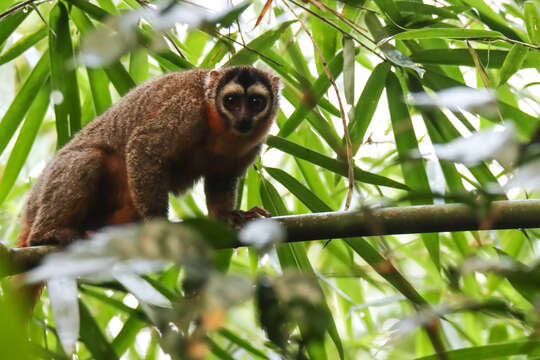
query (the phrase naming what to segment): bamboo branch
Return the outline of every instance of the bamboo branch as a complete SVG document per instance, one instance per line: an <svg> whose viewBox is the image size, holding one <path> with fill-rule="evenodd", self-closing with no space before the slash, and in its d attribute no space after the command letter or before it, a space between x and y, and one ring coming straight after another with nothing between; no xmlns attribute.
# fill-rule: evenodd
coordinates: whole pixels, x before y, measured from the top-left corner
<svg viewBox="0 0 540 360"><path fill-rule="evenodd" d="M288 242L308 241L335 238L382 235L388 235L439 232L510 229L517 228L531 228L540 227L540 199L533 200L507 201L494 201L484 213L467 205L461 204L427 205L372 209L360 211L320 213L279 217L273 218L280 221L286 228L288 235Z"/></svg>
<svg viewBox="0 0 540 360"><path fill-rule="evenodd" d="M535 200L509 201L494 201L490 207L482 212L467 205L461 204L427 205L369 209L358 211L320 213L276 217L272 218L282 223L287 231L287 242L295 242L352 237L441 232L484 230L512 229L533 228L540 227L540 199ZM11 270L0 269L0 277L28 270L38 264L42 257L59 249L54 246L42 246L7 249L0 244L0 265L7 265ZM234 247L244 246L238 242Z"/></svg>

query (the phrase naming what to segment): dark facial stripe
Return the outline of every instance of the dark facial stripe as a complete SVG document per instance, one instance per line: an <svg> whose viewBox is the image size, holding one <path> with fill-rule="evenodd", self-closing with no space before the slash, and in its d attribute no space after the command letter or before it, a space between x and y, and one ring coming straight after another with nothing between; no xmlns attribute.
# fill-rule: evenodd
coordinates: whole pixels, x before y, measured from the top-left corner
<svg viewBox="0 0 540 360"><path fill-rule="evenodd" d="M255 80L251 73L249 71L245 71L240 73L237 79L237 83L238 83L246 89L255 83Z"/></svg>

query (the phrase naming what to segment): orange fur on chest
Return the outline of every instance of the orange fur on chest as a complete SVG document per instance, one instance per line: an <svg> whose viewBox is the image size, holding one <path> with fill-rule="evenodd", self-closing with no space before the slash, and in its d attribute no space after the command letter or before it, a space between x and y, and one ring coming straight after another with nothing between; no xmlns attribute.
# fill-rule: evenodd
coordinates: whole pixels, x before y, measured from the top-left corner
<svg viewBox="0 0 540 360"><path fill-rule="evenodd" d="M254 147L258 144L260 136L260 130L248 137L240 137L228 129L227 120L223 119L214 107L210 105L207 105L208 122L209 130L209 134L204 146L205 150L211 154L233 158L242 157Z"/></svg>

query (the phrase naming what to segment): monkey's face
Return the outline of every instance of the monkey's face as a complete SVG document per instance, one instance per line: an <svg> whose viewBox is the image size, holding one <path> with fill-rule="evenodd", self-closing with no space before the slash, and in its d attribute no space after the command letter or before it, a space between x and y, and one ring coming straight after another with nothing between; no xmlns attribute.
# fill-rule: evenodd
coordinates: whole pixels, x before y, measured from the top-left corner
<svg viewBox="0 0 540 360"><path fill-rule="evenodd" d="M267 127L272 120L275 114L275 109L277 101L270 80L266 74L253 68L246 68L240 67L228 71L220 80L216 90L215 103L216 109L221 117L227 122L228 126L232 132L240 136L248 136L257 129L263 126Z"/></svg>

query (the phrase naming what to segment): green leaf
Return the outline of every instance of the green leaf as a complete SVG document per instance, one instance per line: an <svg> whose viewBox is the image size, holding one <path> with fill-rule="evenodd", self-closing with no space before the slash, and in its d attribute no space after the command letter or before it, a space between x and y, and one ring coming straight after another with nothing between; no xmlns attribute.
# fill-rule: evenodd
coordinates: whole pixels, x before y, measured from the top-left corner
<svg viewBox="0 0 540 360"><path fill-rule="evenodd" d="M112 104L112 100L111 95L109 89L109 81L106 73L102 69L97 69L87 68L87 72L89 80L96 115L100 115L108 109Z"/></svg>
<svg viewBox="0 0 540 360"><path fill-rule="evenodd" d="M318 47L323 58L327 62L334 57L338 49L337 47L338 41L338 33L328 24L320 19L316 16L310 16L308 24L311 29L311 34L315 43ZM324 68L317 50L313 46L313 57L315 61L316 68L319 73L324 73ZM326 15L316 7L311 6L312 11L321 15L322 16ZM332 7L331 2L328 6Z"/></svg>
<svg viewBox="0 0 540 360"><path fill-rule="evenodd" d="M30 13L29 11L27 12L20 11L6 17L0 21L0 47L2 47L4 43L7 39L14 31L26 18Z"/></svg>
<svg viewBox="0 0 540 360"><path fill-rule="evenodd" d="M393 0L374 0L374 1L383 13L388 17L395 23L399 23L401 19L401 15L398 8Z"/></svg>
<svg viewBox="0 0 540 360"><path fill-rule="evenodd" d="M313 109L305 116L311 126L326 142L330 146L334 152L339 153L342 151L343 145L336 131L330 122L322 116L320 112L315 109ZM303 103L300 95L288 86L287 85L283 88L282 93L283 97L292 104L295 108L299 108Z"/></svg>
<svg viewBox="0 0 540 360"><path fill-rule="evenodd" d="M355 96L354 92L355 80L355 48L353 38L343 37L343 49L344 65L343 65L345 97L348 104L354 104Z"/></svg>
<svg viewBox="0 0 540 360"><path fill-rule="evenodd" d="M530 42L536 45L540 44L540 4L534 2L529 0L524 3L524 12L525 22Z"/></svg>
<svg viewBox="0 0 540 360"><path fill-rule="evenodd" d="M267 57L261 59L268 65L282 78L283 82L291 86L300 94L305 94L311 87L313 80L309 80L287 64L282 61L283 57L279 55L271 49L268 49L266 53ZM338 108L333 105L328 99L321 97L317 104L319 106L333 115L340 116L340 112ZM302 100L302 96L297 96L298 100ZM312 79L310 75L308 79Z"/></svg>
<svg viewBox="0 0 540 360"><path fill-rule="evenodd" d="M100 6L101 7L107 11L112 14L116 14L118 11L115 6L113 2L113 0L97 0L97 1Z"/></svg>
<svg viewBox="0 0 540 360"><path fill-rule="evenodd" d="M323 202L329 205L332 209L336 209L341 200L340 197L335 196L332 193L333 188L326 185L323 179L325 175L335 176L327 172L321 173L317 166L316 166L310 162L295 157L294 159L302 175L312 192L318 196ZM304 128L297 136L298 141L303 141L303 145L309 145L313 150L318 149L322 149L322 144L318 136L313 133L310 129Z"/></svg>
<svg viewBox="0 0 540 360"><path fill-rule="evenodd" d="M353 150L353 154L355 154L362 143L366 131L370 123L371 122L382 92L390 66L388 63L383 62L383 63L378 64L372 72L365 85L362 93L354 108L354 115L348 126Z"/></svg>
<svg viewBox="0 0 540 360"><path fill-rule="evenodd" d="M56 118L57 140L57 148L61 148L81 127L81 107L76 72L74 68L74 56L69 25L69 19L67 10L63 3L60 2L55 5L51 11L49 20L52 31L49 32L49 43L51 67L51 84L53 93L58 92L62 95L59 102L54 104Z"/></svg>
<svg viewBox="0 0 540 360"><path fill-rule="evenodd" d="M433 111L423 113L429 115L424 118L430 121L426 126L430 132L431 138L434 143L445 143L462 136L461 134L442 111L436 109ZM438 91L449 87L460 86L466 86L459 82L440 74L431 71L427 71L424 80L425 85L433 90ZM484 185L497 183L497 179L485 164L479 164L479 165L468 167L469 170L480 184ZM411 87L414 91L418 91L422 88L412 82ZM430 126L437 130L439 136L434 136L434 132L430 130ZM504 103L499 102L499 106ZM455 115L461 115L459 112Z"/></svg>
<svg viewBox="0 0 540 360"><path fill-rule="evenodd" d="M22 54L27 50L46 37L48 33L48 30L46 26L42 24L38 29L31 33L21 38L15 43L3 52L0 56L0 66L16 58Z"/></svg>
<svg viewBox="0 0 540 360"><path fill-rule="evenodd" d="M539 119L526 113L519 109L500 100L498 100L498 105L503 118L513 120L520 135L529 138L537 128L539 121ZM465 84L459 81L455 80L435 71L428 70L423 79L424 83L432 89L436 91L439 91L446 88L460 86L466 86ZM457 130L455 137L460 136Z"/></svg>
<svg viewBox="0 0 540 360"><path fill-rule="evenodd" d="M287 140L281 137L273 136L269 136L267 139L267 145L273 147L297 157L305 160L325 168L330 171L338 174L347 177L347 166L345 162L333 159ZM354 176L355 180L371 184L406 190L409 188L405 185L385 177L364 171L354 166Z"/></svg>
<svg viewBox="0 0 540 360"><path fill-rule="evenodd" d="M277 252L280 263L283 268L290 267L298 269L307 272L312 273L313 269L309 261L304 244L300 243L288 243L277 246ZM272 184L263 178L261 181L260 193L264 207L274 215L287 215L288 211L279 194ZM341 359L343 359L343 347L333 319L329 314L329 334L337 348ZM330 312L325 300L325 305L328 310L328 315Z"/></svg>
<svg viewBox="0 0 540 360"><path fill-rule="evenodd" d="M134 81L139 84L147 80L149 76L149 64L147 50L139 48L131 52L130 58L129 69L129 73Z"/></svg>
<svg viewBox="0 0 540 360"><path fill-rule="evenodd" d="M279 39L281 35L294 21L288 21L281 24L274 30L267 31L247 44L246 46L235 54L226 62L224 66L247 65L253 64L258 58L260 54L264 54L265 50L269 48Z"/></svg>
<svg viewBox="0 0 540 360"><path fill-rule="evenodd" d="M206 45L209 41L209 35L199 30L194 29L188 32L187 36L184 42L185 47L188 49L186 56L189 58L192 63L197 63L199 58L203 53L204 49Z"/></svg>
<svg viewBox="0 0 540 360"><path fill-rule="evenodd" d="M234 47L226 41L222 39L218 39L210 51L206 55L200 64L200 68L212 68L219 62L223 59L223 58L231 49L234 50Z"/></svg>
<svg viewBox="0 0 540 360"><path fill-rule="evenodd" d="M107 19L111 14L97 6L96 6L89 2L84 0L65 0L72 4L95 19L99 21L103 21Z"/></svg>
<svg viewBox="0 0 540 360"><path fill-rule="evenodd" d="M379 41L379 45L386 59L393 64L406 69L407 68L411 69L417 72L420 77L423 76L424 70L420 68L406 55L388 42L389 38L385 38L388 32L386 28L381 24L378 17L374 14L370 12L365 15L365 21L367 26L375 41Z"/></svg>
<svg viewBox="0 0 540 360"><path fill-rule="evenodd" d="M500 77L498 86L505 84L510 77L520 70L523 63L526 57L529 49L525 47L518 44L515 44L510 51L507 56L501 68L500 73Z"/></svg>
<svg viewBox="0 0 540 360"><path fill-rule="evenodd" d="M428 50L423 50L415 51L410 55L411 60L417 63L443 65L470 66L474 67L475 65L468 49L430 49ZM504 61L508 54L508 51L500 50L496 50L474 49L477 55L483 65L488 68L499 68L503 65ZM522 68L535 68L540 67L540 53L532 51L526 56Z"/></svg>
<svg viewBox="0 0 540 360"><path fill-rule="evenodd" d="M451 123L445 115L438 109L432 109L420 108L419 110L424 120L431 142L434 144L446 143L447 141L441 133L456 135L455 129L451 128ZM458 194L465 193L465 189L455 165L449 161L439 160L440 166L445 178L446 184L451 193ZM423 92L424 90L418 78L410 75L407 78L407 85L410 91L416 93ZM446 130L445 128L450 128Z"/></svg>
<svg viewBox="0 0 540 360"><path fill-rule="evenodd" d="M265 179L262 177L259 190L260 191L260 195L264 208L268 210L273 216L282 216L288 214L288 210L281 197L273 185Z"/></svg>
<svg viewBox="0 0 540 360"><path fill-rule="evenodd" d="M458 19L457 14L448 7L442 7L430 5L423 4L419 2L409 1L395 1L395 3L400 12L413 13L415 16L420 14L424 15L436 15L440 18L447 18Z"/></svg>
<svg viewBox="0 0 540 360"><path fill-rule="evenodd" d="M105 70L114 87L118 93L122 96L126 95L130 90L137 86L127 71L125 66L118 62L113 64L106 67Z"/></svg>
<svg viewBox="0 0 540 360"><path fill-rule="evenodd" d="M520 35L518 31L511 27L507 25L509 22L492 9L492 7L488 5L482 0L451 0L450 3L456 3L460 6L462 2L473 7L477 10L479 15L478 18L492 29L498 31L502 33L506 36L512 39L520 41L524 40ZM473 16L477 14L474 12L470 12Z"/></svg>
<svg viewBox="0 0 540 360"><path fill-rule="evenodd" d="M288 137L300 124L305 118L311 109L315 106L328 90L331 84L326 73L324 71L314 83L309 92L309 100L303 100L300 106L296 108L296 109L286 122L281 128L279 136L284 137ZM328 67L335 80L343 70L343 53L339 52L328 64Z"/></svg>
<svg viewBox="0 0 540 360"><path fill-rule="evenodd" d="M230 27L251 4L249 1L245 1L237 5L233 6L224 14L218 18L214 20L216 24L217 23L224 27Z"/></svg>
<svg viewBox="0 0 540 360"><path fill-rule="evenodd" d="M311 211L316 212L326 212L333 210L312 192L297 180L286 172L282 170L277 168L265 167L264 169L275 179L281 183L284 186L294 195L306 205Z"/></svg>
<svg viewBox="0 0 540 360"><path fill-rule="evenodd" d="M478 360L491 359L499 359L502 357L509 357L515 355L530 355L534 353L537 355L540 349L540 341L515 341L507 343L472 347L454 350L443 353L446 358L454 360L465 360L474 359ZM436 360L441 359L439 355L435 354L433 355L417 358L414 360Z"/></svg>
<svg viewBox="0 0 540 360"><path fill-rule="evenodd" d="M115 88L121 96L127 94L130 90L136 86L135 81L131 77L129 73L119 61L118 61L104 68L104 70ZM83 35L88 34L94 27L90 19L80 10L74 8L72 11L72 19L79 30ZM89 4L94 7L96 6Z"/></svg>
<svg viewBox="0 0 540 360"><path fill-rule="evenodd" d="M219 334L230 341L258 358L263 359L269 359L264 353L252 345L249 341L242 338L230 330L226 329L227 328L223 328L219 330Z"/></svg>
<svg viewBox="0 0 540 360"><path fill-rule="evenodd" d="M386 88L392 126L396 146L400 160L401 167L406 185L414 191L421 193L432 193L425 169L421 159L411 159L412 154L419 153L418 144L408 109L404 101L404 95L397 76L391 72L387 75L386 82ZM437 234L422 234L422 238L427 249L435 265L440 267L439 254L439 243ZM413 198L411 202L415 205L429 204L433 201L418 200Z"/></svg>
<svg viewBox="0 0 540 360"><path fill-rule="evenodd" d="M298 43L295 39L292 29L289 27L283 34L281 38L281 43L283 47L286 51L291 60L293 68L303 77L309 82L313 80L312 76L307 63Z"/></svg>
<svg viewBox="0 0 540 360"><path fill-rule="evenodd" d="M478 38L501 39L503 36L500 32L487 30L475 29L451 28L426 28L424 29L419 29L407 30L383 40L381 42L385 43L391 39L400 40L415 40L419 39L442 38L472 39Z"/></svg>
<svg viewBox="0 0 540 360"><path fill-rule="evenodd" d="M1 178L0 179L0 204L4 201L15 183L18 176L27 158L38 132L49 105L50 95L50 87L46 84L39 91L28 112L28 114L22 126Z"/></svg>
<svg viewBox="0 0 540 360"><path fill-rule="evenodd" d="M356 253L374 269L387 281L393 286L402 294L414 304L419 305L426 305L427 303L425 299L418 293L413 285L394 267L390 261L386 259L371 245L363 238L349 238L344 240Z"/></svg>
<svg viewBox="0 0 540 360"><path fill-rule="evenodd" d="M146 314L142 310L138 309L134 309L128 306L121 301L114 297L107 296L103 291L98 290L91 286L85 285L79 287L79 291L82 293L100 301L114 308L140 320L146 322L150 322L150 320Z"/></svg>
<svg viewBox="0 0 540 360"><path fill-rule="evenodd" d="M194 65L184 58L183 58L168 48L161 49L155 49L155 39L161 36L153 31L150 26L146 24L142 24L140 28L137 29L137 33L141 39L142 43L148 50L152 52L156 60L160 61L160 57L161 58L169 62L175 66L175 71L184 70L194 68Z"/></svg>
<svg viewBox="0 0 540 360"><path fill-rule="evenodd" d="M3 11L7 9L12 6L12 5L15 0L6 0L1 3L0 4L0 11Z"/></svg>
<svg viewBox="0 0 540 360"><path fill-rule="evenodd" d="M235 360L226 350L222 348L215 342L210 338L209 337L205 338L209 345L211 353L216 356L216 358L224 360Z"/></svg>
<svg viewBox="0 0 540 360"><path fill-rule="evenodd" d="M387 95L394 137L396 142L396 146L402 167L405 183L412 189L418 191L429 191L429 184L421 159L411 159L412 154L418 152L418 143L414 131L409 112L404 100L404 95L398 79L395 74L390 72L386 79L386 85Z"/></svg>
<svg viewBox="0 0 540 360"><path fill-rule="evenodd" d="M113 360L117 360L118 358L111 345L106 339L95 320L83 301L79 300L79 306L81 326L80 331L80 339L92 355L93 359Z"/></svg>
<svg viewBox="0 0 540 360"><path fill-rule="evenodd" d="M17 129L34 100L36 95L43 86L49 75L49 54L46 50L24 83L20 90L16 95L13 101L0 121L0 154L4 151L11 138Z"/></svg>

